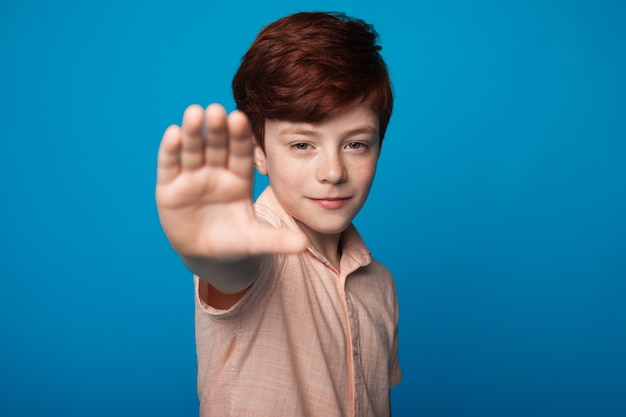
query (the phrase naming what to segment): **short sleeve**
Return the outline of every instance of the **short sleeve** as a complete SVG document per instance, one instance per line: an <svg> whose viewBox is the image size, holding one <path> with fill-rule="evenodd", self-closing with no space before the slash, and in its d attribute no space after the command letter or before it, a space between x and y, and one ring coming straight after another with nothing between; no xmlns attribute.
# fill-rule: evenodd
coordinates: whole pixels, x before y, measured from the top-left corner
<svg viewBox="0 0 626 417"><path fill-rule="evenodd" d="M390 388L398 384L402 378L402 372L399 357L399 335L398 331L399 315L399 308L396 289L395 288L395 281L393 287L394 316L395 326L391 343L390 349L389 372L389 384Z"/></svg>
<svg viewBox="0 0 626 417"><path fill-rule="evenodd" d="M402 371L400 365L399 359L398 336L398 328L396 324L396 332L395 330L390 352L389 371L389 384L390 388L395 386L401 381L402 377Z"/></svg>

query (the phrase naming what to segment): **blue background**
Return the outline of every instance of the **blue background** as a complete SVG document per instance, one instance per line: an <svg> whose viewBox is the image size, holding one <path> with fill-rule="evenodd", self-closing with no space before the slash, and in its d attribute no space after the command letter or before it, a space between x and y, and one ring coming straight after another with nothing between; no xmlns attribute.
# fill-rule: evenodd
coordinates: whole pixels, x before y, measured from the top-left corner
<svg viewBox="0 0 626 417"><path fill-rule="evenodd" d="M197 415L192 280L160 230L154 202L155 162L160 136L169 123L178 123L187 104L220 102L234 109L229 84L241 57L262 25L300 10L342 10L373 23L379 32L398 98L371 197L356 222L375 256L395 273L401 306L401 355L405 379L393 392L394 416L625 416L626 404L626 7L619 1L358 1L226 2L195 1L21 2L9 0L0 5L0 234L3 248L0 257L0 416L188 416Z"/></svg>

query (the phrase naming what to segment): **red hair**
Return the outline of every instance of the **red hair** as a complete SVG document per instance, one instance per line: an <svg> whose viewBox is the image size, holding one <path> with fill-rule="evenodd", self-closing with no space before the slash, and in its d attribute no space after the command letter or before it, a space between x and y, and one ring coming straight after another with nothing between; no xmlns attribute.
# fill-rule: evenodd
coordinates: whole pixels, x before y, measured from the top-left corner
<svg viewBox="0 0 626 417"><path fill-rule="evenodd" d="M349 17L342 13L302 12L285 17L270 24L262 29L244 56L232 83L234 97L237 107L249 117L257 142L264 149L264 127L266 119L276 119L297 122L316 123L339 111L348 109L356 105L367 105L379 116L381 145L392 112L393 102L392 88L386 65L380 54L381 47L377 44L378 35L372 26L359 19Z"/></svg>

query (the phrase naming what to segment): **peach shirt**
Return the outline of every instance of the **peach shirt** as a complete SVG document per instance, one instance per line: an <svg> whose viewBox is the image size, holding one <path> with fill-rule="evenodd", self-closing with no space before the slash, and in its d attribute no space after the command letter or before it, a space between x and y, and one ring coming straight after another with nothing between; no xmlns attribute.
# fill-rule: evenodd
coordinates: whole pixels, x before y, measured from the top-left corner
<svg viewBox="0 0 626 417"><path fill-rule="evenodd" d="M389 416L389 389L401 380L401 371L398 359L398 307L394 281L388 270L372 258L355 228L351 225L342 236L342 255L339 272L311 246L304 254L267 257L258 278L243 298L229 310L217 310L199 300L198 293L198 278L195 276L196 297L196 337L198 368L198 389L201 416L291 416L331 417L336 416ZM269 186L255 203L258 216L277 226L295 229L298 224L280 207Z"/></svg>

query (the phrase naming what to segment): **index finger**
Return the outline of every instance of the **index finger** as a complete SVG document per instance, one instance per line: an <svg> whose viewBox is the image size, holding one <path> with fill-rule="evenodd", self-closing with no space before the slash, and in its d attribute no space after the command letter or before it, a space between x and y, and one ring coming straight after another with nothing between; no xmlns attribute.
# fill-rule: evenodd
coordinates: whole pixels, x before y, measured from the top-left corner
<svg viewBox="0 0 626 417"><path fill-rule="evenodd" d="M248 118L242 111L233 111L228 118L229 137L228 169L232 172L240 177L248 179L253 177L254 167L253 155L254 153L254 138Z"/></svg>

